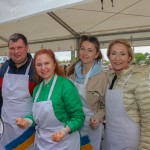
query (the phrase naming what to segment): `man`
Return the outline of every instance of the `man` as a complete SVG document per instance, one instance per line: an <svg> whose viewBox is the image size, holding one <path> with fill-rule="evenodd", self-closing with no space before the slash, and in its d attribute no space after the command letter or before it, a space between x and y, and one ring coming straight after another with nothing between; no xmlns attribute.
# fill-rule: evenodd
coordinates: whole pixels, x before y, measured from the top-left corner
<svg viewBox="0 0 150 150"><path fill-rule="evenodd" d="M25 130L18 128L15 122L16 118L21 117L23 117L29 114L31 114L32 108L32 98L31 96L36 83L33 78L33 72L32 59L31 54L28 53L28 45L26 37L23 35L18 33L14 33L16 34L11 35L8 41L9 53L10 59L5 62L2 66L0 72L0 89L1 93L0 98L0 102L2 103L1 116L3 123L4 128L2 136L0 139L0 150L15 149L13 148L20 149L31 149L33 145L34 135L35 129L33 128L29 128Z"/></svg>

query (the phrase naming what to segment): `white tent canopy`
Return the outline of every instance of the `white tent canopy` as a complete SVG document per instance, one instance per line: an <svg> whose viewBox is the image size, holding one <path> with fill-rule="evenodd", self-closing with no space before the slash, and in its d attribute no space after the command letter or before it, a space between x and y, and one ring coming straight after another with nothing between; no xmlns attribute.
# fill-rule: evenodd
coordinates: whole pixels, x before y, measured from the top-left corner
<svg viewBox="0 0 150 150"><path fill-rule="evenodd" d="M28 39L29 44L31 53L42 48L49 48L55 51L74 50L78 49L78 40L80 36L84 34L97 36L101 43L101 47L106 48L109 41L115 38L125 38L130 40L133 46L145 45L150 45L150 17L149 0L114 0L114 7L112 7L111 0L104 0L104 9L102 10L101 0L44 0L29 0L31 1L23 0L1 0L0 3L0 55L7 55L8 53L7 42L10 35L16 32L23 33ZM48 6L53 6L49 8Z"/></svg>
<svg viewBox="0 0 150 150"><path fill-rule="evenodd" d="M36 15L40 13L45 13L51 11L53 11L65 7L65 8L69 6L76 5L79 3L84 2L86 1L84 0L49 0L29 0L31 1L23 0L1 0L0 5L1 3L0 18L0 23L6 22L14 20L18 20L24 18L24 17L28 17L32 15Z"/></svg>

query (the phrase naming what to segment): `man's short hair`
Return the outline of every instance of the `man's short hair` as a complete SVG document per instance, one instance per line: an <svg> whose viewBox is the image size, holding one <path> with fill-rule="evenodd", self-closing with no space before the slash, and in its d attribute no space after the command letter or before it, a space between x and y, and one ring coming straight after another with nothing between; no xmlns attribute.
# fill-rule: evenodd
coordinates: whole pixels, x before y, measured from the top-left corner
<svg viewBox="0 0 150 150"><path fill-rule="evenodd" d="M27 44L28 46L28 42L26 37L22 34L18 33L15 33L13 34L9 37L8 44L9 47L9 42L12 41L12 42L16 42L20 39L22 39L22 40L26 46Z"/></svg>

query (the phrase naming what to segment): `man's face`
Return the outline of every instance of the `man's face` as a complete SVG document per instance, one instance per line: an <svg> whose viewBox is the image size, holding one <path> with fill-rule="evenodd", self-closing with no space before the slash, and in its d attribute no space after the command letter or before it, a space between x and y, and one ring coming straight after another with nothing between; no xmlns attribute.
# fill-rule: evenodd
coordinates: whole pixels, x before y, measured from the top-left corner
<svg viewBox="0 0 150 150"><path fill-rule="evenodd" d="M9 55L11 59L15 62L16 66L20 67L21 66L26 62L27 55L28 49L28 45L25 45L25 44L22 39L19 39L19 40L15 42L11 41L9 43Z"/></svg>

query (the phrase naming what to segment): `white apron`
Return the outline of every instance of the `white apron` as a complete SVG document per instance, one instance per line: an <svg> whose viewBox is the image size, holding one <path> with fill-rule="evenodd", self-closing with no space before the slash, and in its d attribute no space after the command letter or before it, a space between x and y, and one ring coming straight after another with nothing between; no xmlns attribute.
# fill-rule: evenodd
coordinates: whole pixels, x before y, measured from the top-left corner
<svg viewBox="0 0 150 150"><path fill-rule="evenodd" d="M8 74L9 66L4 76L2 88L3 103L2 110L2 118L4 126L4 130L2 136L2 138L0 140L0 150L8 149L13 149L16 147L21 146L21 144L25 144L26 145L26 149L30 149L32 146L31 141L27 141L28 138L31 138L31 132L33 133L35 129L32 128L26 129L19 128L16 124L16 119L21 117L25 117L27 115L32 113L32 99L28 89L29 77L28 73L31 65L31 61L26 70L26 71L25 75L17 74ZM30 136L29 134L30 131Z"/></svg>
<svg viewBox="0 0 150 150"><path fill-rule="evenodd" d="M36 95L35 98L33 106L33 113L34 119L37 125L36 129L35 146L35 150L80 150L80 139L79 132L77 131L73 133L65 135L64 139L62 141L58 142L56 142L52 141L51 137L53 133L53 132L57 132L61 129L64 128L64 124L58 120L55 116L53 109L52 102L50 98L54 88L56 80L57 80L57 75L55 75L50 91L48 96L48 100L46 101L36 102L41 90L42 86L43 86L43 82L42 82Z"/></svg>
<svg viewBox="0 0 150 150"><path fill-rule="evenodd" d="M107 90L106 94L106 98L105 102L106 106L106 129L104 141L104 150L137 150L138 148L139 141L140 137L140 129L139 125L132 120L131 120L126 111L124 107L123 100L123 87L128 80L132 75L131 73L127 78L122 87L120 88L122 89L112 90Z"/></svg>
<svg viewBox="0 0 150 150"><path fill-rule="evenodd" d="M98 127L94 129L92 127L91 129L90 123L90 119L94 114L94 113L90 108L86 100L86 96L85 91L88 78L91 71L91 69L86 76L84 83L85 84L80 84L76 82L74 83L76 86L80 95L81 101L82 101L83 109L85 115L85 119L83 127L80 129L81 141L81 150L86 148L87 150L89 149L91 150L91 146L92 148L92 150L96 150L100 150L100 146L102 134L102 131L103 125L100 123Z"/></svg>

